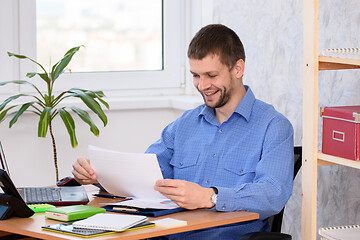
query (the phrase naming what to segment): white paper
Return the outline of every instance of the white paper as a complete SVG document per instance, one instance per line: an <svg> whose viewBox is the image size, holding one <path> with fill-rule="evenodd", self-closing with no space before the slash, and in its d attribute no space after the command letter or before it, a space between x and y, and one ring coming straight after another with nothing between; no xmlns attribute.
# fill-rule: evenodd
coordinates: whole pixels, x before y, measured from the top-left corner
<svg viewBox="0 0 360 240"><path fill-rule="evenodd" d="M163 195L153 189L156 181L163 178L157 159L156 154L129 153L125 153L108 150L93 146L88 146L88 157L93 168L97 176L98 182L110 193L116 195L140 198L149 199L166 199Z"/></svg>
<svg viewBox="0 0 360 240"><path fill-rule="evenodd" d="M125 207L132 207L146 209L148 208L153 209L174 209L179 207L179 206L168 199L158 200L160 199L143 199L135 198L133 199L109 204L114 207L114 206Z"/></svg>

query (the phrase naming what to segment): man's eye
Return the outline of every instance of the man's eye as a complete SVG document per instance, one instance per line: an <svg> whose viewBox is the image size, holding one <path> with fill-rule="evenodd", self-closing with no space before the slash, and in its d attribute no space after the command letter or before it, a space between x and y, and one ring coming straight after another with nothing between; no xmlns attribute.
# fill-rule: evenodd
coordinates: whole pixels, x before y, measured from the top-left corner
<svg viewBox="0 0 360 240"><path fill-rule="evenodd" d="M200 75L193 74L193 78L198 78L199 76Z"/></svg>
<svg viewBox="0 0 360 240"><path fill-rule="evenodd" d="M217 75L213 75L209 74L208 76L211 78L213 78L217 77Z"/></svg>

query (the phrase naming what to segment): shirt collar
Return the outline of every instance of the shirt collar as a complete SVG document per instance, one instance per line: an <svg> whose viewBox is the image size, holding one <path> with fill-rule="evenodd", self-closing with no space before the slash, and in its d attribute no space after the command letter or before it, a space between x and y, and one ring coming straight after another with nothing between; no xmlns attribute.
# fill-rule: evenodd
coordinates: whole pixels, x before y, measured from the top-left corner
<svg viewBox="0 0 360 240"><path fill-rule="evenodd" d="M252 110L253 105L255 101L255 97L250 87L246 85L244 85L246 92L246 93L236 108L234 112L242 116L246 119L247 123L249 121ZM203 105L203 109L200 111L199 116L204 116L207 121L209 122L213 122L216 118L213 108L210 108L205 105Z"/></svg>

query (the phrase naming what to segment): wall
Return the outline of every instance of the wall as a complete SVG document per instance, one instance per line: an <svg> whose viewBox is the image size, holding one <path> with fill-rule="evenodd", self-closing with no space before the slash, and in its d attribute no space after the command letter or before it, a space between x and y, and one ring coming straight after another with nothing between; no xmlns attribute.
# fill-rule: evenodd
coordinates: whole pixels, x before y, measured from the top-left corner
<svg viewBox="0 0 360 240"><path fill-rule="evenodd" d="M244 83L250 85L257 97L272 104L292 122L295 130L295 144L301 145L302 127L302 55L303 43L302 26L303 0L259 0L255 1L237 0L213 0L213 22L225 24L236 30L244 44L247 56ZM346 167L330 166L319 168L318 177L318 227L351 224L358 224L360 220L360 214L357 210L360 206L360 192L358 187L360 171ZM327 48L359 47L360 31L360 1L356 0L343 1L339 0L320 0L320 49ZM360 71L356 70L348 71L334 71L320 72L319 95L319 106L360 104ZM293 194L287 205L284 218L283 230L293 235L294 240L301 239L301 171L295 180ZM319 150L321 147L321 119L319 119Z"/></svg>

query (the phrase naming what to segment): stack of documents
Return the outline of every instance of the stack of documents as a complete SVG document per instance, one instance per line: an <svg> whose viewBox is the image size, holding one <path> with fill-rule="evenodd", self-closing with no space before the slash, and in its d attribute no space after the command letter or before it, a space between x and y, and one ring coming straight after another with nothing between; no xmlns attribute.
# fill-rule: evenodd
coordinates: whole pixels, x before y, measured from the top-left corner
<svg viewBox="0 0 360 240"><path fill-rule="evenodd" d="M106 191L112 194L120 196L132 197L131 199L119 202L115 204L104 204L107 211L112 211L125 212L144 215L153 217L184 210L158 192L154 190L154 186L157 180L164 179L155 154L129 153L118 152L93 146L89 146L88 151L88 156L95 171L99 182Z"/></svg>

